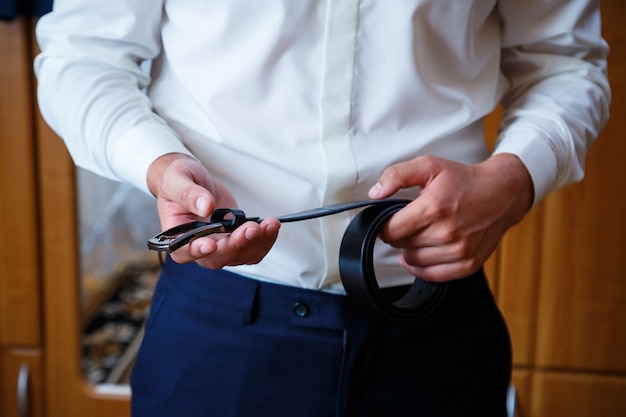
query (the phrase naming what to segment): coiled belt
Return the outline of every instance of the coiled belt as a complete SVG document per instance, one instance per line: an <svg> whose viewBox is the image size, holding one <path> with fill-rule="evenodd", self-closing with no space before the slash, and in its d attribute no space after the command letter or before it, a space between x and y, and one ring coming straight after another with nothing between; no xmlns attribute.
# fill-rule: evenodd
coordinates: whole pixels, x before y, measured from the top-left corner
<svg viewBox="0 0 626 417"><path fill-rule="evenodd" d="M446 284L433 283L416 278L405 294L396 300L391 300L381 291L375 272L373 257L375 243L383 226L390 217L406 205L409 201L387 201L383 200L359 212L349 225L344 234L340 249L339 262L341 279L347 294L364 307L369 309L384 317L394 320L411 320L420 318L428 314L438 305L446 291Z"/></svg>
<svg viewBox="0 0 626 417"><path fill-rule="evenodd" d="M337 204L277 217L281 223L293 222L322 217L357 208L365 207L350 223L344 234L340 247L339 260L340 276L349 298L363 308L385 318L393 320L416 320L429 314L440 302L446 291L446 284L431 283L417 278L404 294L397 300L390 299L381 291L375 272L373 257L375 243L384 224L392 215L408 204L410 200L396 199L361 201ZM209 222L193 222L180 225L160 233L149 239L148 246L152 250L172 252L196 238L216 233L226 233L231 232L245 222L250 221L261 222L259 217L247 217L243 211L236 209L218 209L213 213Z"/></svg>

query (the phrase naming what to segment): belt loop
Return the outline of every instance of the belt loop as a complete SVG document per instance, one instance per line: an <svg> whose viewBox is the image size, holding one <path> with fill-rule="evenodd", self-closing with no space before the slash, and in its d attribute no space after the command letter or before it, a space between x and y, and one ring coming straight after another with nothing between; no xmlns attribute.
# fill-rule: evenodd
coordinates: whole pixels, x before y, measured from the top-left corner
<svg viewBox="0 0 626 417"><path fill-rule="evenodd" d="M254 285L251 285L246 289L246 293L242 300L242 324L246 325L250 325L254 322L258 315L259 295L259 287L258 283L254 283Z"/></svg>

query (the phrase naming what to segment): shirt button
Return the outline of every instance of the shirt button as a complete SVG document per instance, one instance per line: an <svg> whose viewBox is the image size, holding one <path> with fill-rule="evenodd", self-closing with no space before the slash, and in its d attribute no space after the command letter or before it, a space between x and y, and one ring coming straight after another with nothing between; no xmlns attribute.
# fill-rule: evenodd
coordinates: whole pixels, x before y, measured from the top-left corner
<svg viewBox="0 0 626 417"><path fill-rule="evenodd" d="M310 309L308 305L302 302L298 301L297 301L292 304L292 309L295 315L301 317L305 317L309 315L310 311Z"/></svg>

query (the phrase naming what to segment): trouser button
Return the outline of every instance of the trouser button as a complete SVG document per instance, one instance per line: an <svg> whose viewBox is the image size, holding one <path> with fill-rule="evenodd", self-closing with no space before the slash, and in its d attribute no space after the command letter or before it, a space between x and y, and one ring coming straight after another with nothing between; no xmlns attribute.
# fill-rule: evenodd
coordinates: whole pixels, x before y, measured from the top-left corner
<svg viewBox="0 0 626 417"><path fill-rule="evenodd" d="M305 317L309 315L310 313L310 309L308 305L302 302L298 301L297 301L292 304L292 309L295 315L301 317Z"/></svg>

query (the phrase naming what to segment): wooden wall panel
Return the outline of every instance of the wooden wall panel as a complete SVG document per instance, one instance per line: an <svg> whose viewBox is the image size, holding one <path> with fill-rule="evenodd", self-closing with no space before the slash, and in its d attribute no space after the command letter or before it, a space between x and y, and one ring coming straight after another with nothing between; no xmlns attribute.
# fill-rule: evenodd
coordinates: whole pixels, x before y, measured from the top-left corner
<svg viewBox="0 0 626 417"><path fill-rule="evenodd" d="M532 372L528 370L514 370L512 377L512 383L515 390L515 401L514 405L515 409L515 417L532 417L530 407L531 402L532 380Z"/></svg>
<svg viewBox="0 0 626 417"><path fill-rule="evenodd" d="M9 22L0 21L0 217L0 310L0 345L38 346L41 342L38 260L37 217L33 128L31 116L33 103L31 88L29 46L27 39L28 28L22 19Z"/></svg>
<svg viewBox="0 0 626 417"><path fill-rule="evenodd" d="M501 243L499 269L498 268L499 282L498 303L508 324L513 348L513 360L515 366L529 366L533 364L535 347L535 336L537 295L539 280L540 251L541 247L538 243L540 241L543 215L543 206L539 205L532 210L522 222L510 230Z"/></svg>
<svg viewBox="0 0 626 417"><path fill-rule="evenodd" d="M624 277L624 259L626 251L623 241L626 230L626 201L610 190L626 188L626 176L602 179L603 175L596 175L597 171L609 170L619 164L616 159L591 172L584 186L567 189L548 202L546 212L539 306L538 335L539 339L537 365L544 367L561 367L626 372L626 281ZM576 211L567 210L573 206L577 207Z"/></svg>
<svg viewBox="0 0 626 417"><path fill-rule="evenodd" d="M622 377L551 372L537 372L533 379L532 402L532 409L529 416L548 416L553 417L557 416L578 417L626 417L626 377Z"/></svg>
<svg viewBox="0 0 626 417"><path fill-rule="evenodd" d="M544 222L538 329L538 365L542 366L626 372L626 285L624 261L626 257L626 173L624 162L626 158L626 127L623 116L626 112L626 32L623 28L623 18L626 14L626 2L618 0L605 0L602 4L604 15L604 34L611 47L609 59L609 75L613 91L612 118L591 151L587 161L587 177L584 182L567 188L549 198L546 205Z"/></svg>

